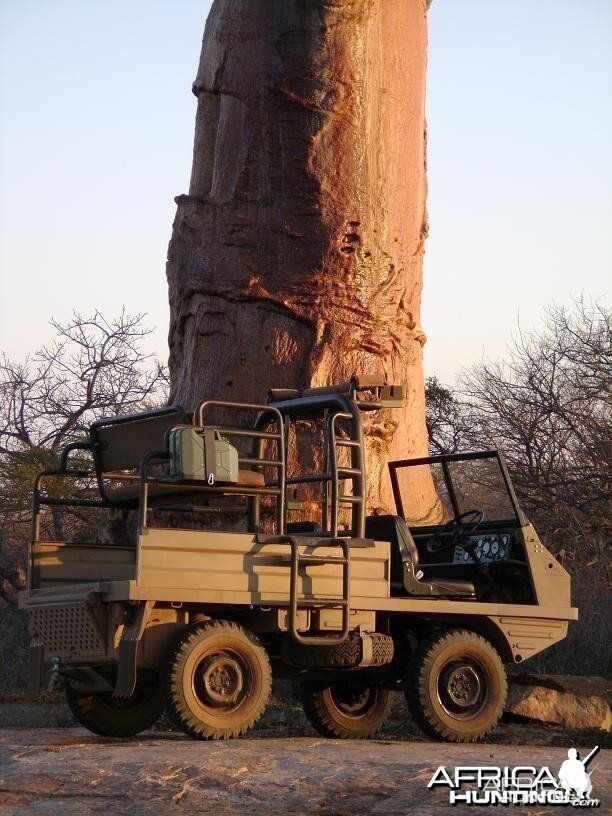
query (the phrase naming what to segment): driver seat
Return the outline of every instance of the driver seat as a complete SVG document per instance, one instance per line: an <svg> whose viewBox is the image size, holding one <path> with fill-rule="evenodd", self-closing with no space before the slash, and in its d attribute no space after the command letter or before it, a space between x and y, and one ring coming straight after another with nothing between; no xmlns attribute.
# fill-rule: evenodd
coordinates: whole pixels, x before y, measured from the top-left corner
<svg viewBox="0 0 612 816"><path fill-rule="evenodd" d="M474 583L464 580L446 579L431 581L424 577L423 571L419 569L419 552L405 520L399 516L387 515L366 517L366 537L381 541L389 541L391 545L391 582L399 578L404 589L409 595L417 597L457 597L474 598L476 594Z"/></svg>

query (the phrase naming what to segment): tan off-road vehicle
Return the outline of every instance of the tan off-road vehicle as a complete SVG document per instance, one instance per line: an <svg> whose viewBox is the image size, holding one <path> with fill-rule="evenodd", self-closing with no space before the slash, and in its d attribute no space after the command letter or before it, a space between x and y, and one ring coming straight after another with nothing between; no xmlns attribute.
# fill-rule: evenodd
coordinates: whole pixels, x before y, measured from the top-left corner
<svg viewBox="0 0 612 816"><path fill-rule="evenodd" d="M271 391L266 405L206 400L192 416L178 406L97 421L91 426L89 442L66 447L58 471L40 473L34 488L34 521L28 587L20 599L31 623L32 686L39 689L45 665L63 678L69 705L78 720L96 734L131 736L151 726L165 709L180 728L194 738L229 738L245 733L265 711L274 676L301 678L304 710L313 725L326 737L370 737L380 729L389 713L393 690L403 689L411 713L423 730L434 738L463 742L481 739L497 724L506 697L505 663L520 663L564 638L578 611L570 606L570 576L543 545L519 506L502 455L496 450L391 462L389 466L397 515L367 515L362 413L398 404L402 390L364 377L336 387ZM89 534L80 529L60 542L43 533L69 505L73 514L103 507L109 520ZM426 469L437 494L437 524L419 525L410 507L414 468Z"/></svg>

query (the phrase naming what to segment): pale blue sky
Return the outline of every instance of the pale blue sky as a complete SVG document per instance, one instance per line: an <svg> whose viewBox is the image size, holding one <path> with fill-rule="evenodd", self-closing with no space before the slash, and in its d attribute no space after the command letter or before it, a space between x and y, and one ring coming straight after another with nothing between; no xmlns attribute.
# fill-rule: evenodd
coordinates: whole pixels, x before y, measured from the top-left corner
<svg viewBox="0 0 612 816"><path fill-rule="evenodd" d="M430 237L426 251L423 327L428 336L425 370L449 382L461 366L502 352L519 314L523 327L533 325L545 304L581 293L606 297L612 278L612 0L434 0L431 8L428 83ZM196 101L190 90L196 71L204 22L210 3L197 0L0 0L0 348L18 359L50 338L49 316L65 320L74 308L87 312L97 307L110 316L122 308L146 312L158 328L151 347L166 357L167 299L164 264L175 206L172 197L188 189Z"/></svg>

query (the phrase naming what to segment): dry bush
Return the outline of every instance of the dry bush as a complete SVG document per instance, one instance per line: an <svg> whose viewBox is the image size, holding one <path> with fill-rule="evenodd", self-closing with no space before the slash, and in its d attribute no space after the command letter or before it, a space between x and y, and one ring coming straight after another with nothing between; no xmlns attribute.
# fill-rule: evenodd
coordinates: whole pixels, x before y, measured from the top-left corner
<svg viewBox="0 0 612 816"><path fill-rule="evenodd" d="M504 359L496 362L484 361L466 372L460 380L460 414L467 428L463 438L470 446L494 445L503 449L517 492L527 514L545 530L554 551L582 564L596 560L600 569L607 569L607 550L612 532L612 364L612 314L599 304L580 300L572 308L554 307L547 310L541 328L529 333L519 333L513 340Z"/></svg>

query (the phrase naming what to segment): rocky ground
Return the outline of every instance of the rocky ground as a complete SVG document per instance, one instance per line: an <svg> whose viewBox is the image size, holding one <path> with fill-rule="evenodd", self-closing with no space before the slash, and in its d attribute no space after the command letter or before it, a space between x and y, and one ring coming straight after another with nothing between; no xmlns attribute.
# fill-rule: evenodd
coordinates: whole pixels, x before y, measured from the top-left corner
<svg viewBox="0 0 612 816"><path fill-rule="evenodd" d="M584 755L595 745L609 745L609 734L594 730L571 730L561 727L517 720L503 722L484 745L456 746L429 742L406 717L401 702L380 740L348 742L321 739L306 723L298 706L276 700L250 738L226 742L195 742L168 730L163 722L153 731L131 740L112 740L95 737L81 728L0 728L0 816L75 816L110 813L114 816L152 816L210 814L217 816L273 816L277 814L315 814L319 816L358 816L365 814L426 816L446 809L460 816L488 809L462 806L449 807L447 790L428 790L427 785L436 767L463 765L548 765L555 773L572 745ZM612 812L612 751L603 749L593 761L593 795L602 801L599 813ZM562 812L555 806L512 807L512 812L540 816Z"/></svg>

